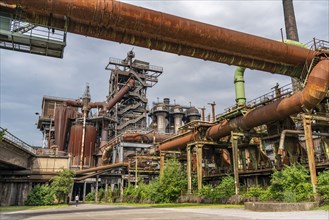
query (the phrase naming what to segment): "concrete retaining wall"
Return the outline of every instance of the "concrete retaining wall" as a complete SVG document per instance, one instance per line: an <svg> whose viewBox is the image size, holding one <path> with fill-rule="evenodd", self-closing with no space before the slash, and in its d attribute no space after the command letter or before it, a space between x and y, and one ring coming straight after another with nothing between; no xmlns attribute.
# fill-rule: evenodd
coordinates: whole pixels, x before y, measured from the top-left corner
<svg viewBox="0 0 329 220"><path fill-rule="evenodd" d="M265 202L246 202L244 203L245 209L255 211L279 212L298 211L304 211L309 210L316 207L320 207L318 202L314 202L294 203L283 203Z"/></svg>
<svg viewBox="0 0 329 220"><path fill-rule="evenodd" d="M24 205L25 200L26 200L28 195L32 188L32 184L28 183L1 183L0 181L0 206L22 205Z"/></svg>

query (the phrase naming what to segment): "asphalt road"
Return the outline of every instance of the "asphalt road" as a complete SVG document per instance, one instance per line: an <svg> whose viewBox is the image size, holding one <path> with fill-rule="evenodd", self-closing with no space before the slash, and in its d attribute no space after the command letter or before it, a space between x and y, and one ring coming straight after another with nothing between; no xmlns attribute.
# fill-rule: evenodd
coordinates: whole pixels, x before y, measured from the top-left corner
<svg viewBox="0 0 329 220"><path fill-rule="evenodd" d="M72 206L62 208L38 210L27 210L14 212L0 213L0 220L63 220L121 220L172 220L221 220L226 219L235 220L240 219L242 220L247 219L254 220L259 219L270 220L274 219L287 220L329 220L329 211L309 211L287 212L255 212L242 209L199 208L160 208L138 207L117 206L105 205L81 204L78 207Z"/></svg>

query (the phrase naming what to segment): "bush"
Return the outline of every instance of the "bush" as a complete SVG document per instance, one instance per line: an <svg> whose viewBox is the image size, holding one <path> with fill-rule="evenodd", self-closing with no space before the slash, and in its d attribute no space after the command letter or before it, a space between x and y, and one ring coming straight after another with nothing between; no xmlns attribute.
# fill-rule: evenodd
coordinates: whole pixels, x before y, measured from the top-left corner
<svg viewBox="0 0 329 220"><path fill-rule="evenodd" d="M95 201L95 193L93 192L91 192L87 194L85 198L85 201Z"/></svg>
<svg viewBox="0 0 329 220"><path fill-rule="evenodd" d="M98 202L101 202L105 197L105 190L102 188L101 187L98 191Z"/></svg>
<svg viewBox="0 0 329 220"><path fill-rule="evenodd" d="M269 188L270 199L277 200L275 201L294 202L307 201L311 200L313 194L312 191L312 186L310 182L310 177L307 169L302 166L298 165L293 165L291 166L287 166L280 172L276 170L274 172L272 175L271 184Z"/></svg>
<svg viewBox="0 0 329 220"><path fill-rule="evenodd" d="M25 205L33 206L54 205L55 193L52 188L47 185L36 185L28 195Z"/></svg>
<svg viewBox="0 0 329 220"><path fill-rule="evenodd" d="M260 199L260 197L264 194L266 190L265 190L261 187L257 186L255 187L251 187L247 190L249 191L245 193L244 196L246 198L255 198Z"/></svg>
<svg viewBox="0 0 329 220"><path fill-rule="evenodd" d="M329 170L325 171L324 171L320 173L319 172L318 181L318 191L321 196L324 200L329 200Z"/></svg>
<svg viewBox="0 0 329 220"><path fill-rule="evenodd" d="M204 185L202 189L200 190L198 194L201 196L204 196L210 199L211 199L212 202L219 202L220 200L227 199L235 194L235 189L234 178L230 176L227 176L222 179L221 183L214 188L210 185Z"/></svg>
<svg viewBox="0 0 329 220"><path fill-rule="evenodd" d="M185 173L180 163L176 159L172 159L167 161L164 170L164 174L160 179L154 180L147 185L141 183L136 187L132 185L128 186L124 191L123 197L126 202L146 202L163 203L167 203L176 201L179 196L180 196L182 191L187 188L187 182Z"/></svg>

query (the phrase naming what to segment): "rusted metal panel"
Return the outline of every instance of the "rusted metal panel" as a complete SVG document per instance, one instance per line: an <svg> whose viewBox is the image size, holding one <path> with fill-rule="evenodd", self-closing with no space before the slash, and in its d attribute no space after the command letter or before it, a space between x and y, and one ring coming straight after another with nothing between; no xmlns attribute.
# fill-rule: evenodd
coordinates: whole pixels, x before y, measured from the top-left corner
<svg viewBox="0 0 329 220"><path fill-rule="evenodd" d="M78 166L80 163L82 140L83 126L81 125L75 125L71 127L70 137L68 151L72 157L71 159L72 163L70 163L74 166ZM84 163L82 163L86 166L89 166L93 164L93 155L95 150L96 132L96 128L90 125L86 125L85 144L83 159L84 157Z"/></svg>
<svg viewBox="0 0 329 220"><path fill-rule="evenodd" d="M72 108L62 107L63 106L56 108L55 113L54 119L55 133L55 144L59 146L59 151L65 151L64 146L67 132L68 124L70 118L74 118L77 116L77 112L76 109Z"/></svg>
<svg viewBox="0 0 329 220"><path fill-rule="evenodd" d="M191 20L160 12L143 8L114 0L110 1L90 0L91 1L69 0L56 1L24 0L17 1L11 0L2 0L0 3L5 3L10 5L17 4L32 22L46 24L51 23L52 26L58 26L63 27L65 23L64 18L68 18L69 22L68 31L74 33L148 48L197 58L271 72L285 74L291 76L298 76L306 60L310 61L315 56L316 52L260 37L239 32ZM7 6L6 10L13 10Z"/></svg>

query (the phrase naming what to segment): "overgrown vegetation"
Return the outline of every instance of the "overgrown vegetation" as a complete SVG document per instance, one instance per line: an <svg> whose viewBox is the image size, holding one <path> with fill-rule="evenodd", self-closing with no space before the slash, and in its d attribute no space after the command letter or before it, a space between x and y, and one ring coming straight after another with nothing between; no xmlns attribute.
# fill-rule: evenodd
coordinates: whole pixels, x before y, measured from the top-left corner
<svg viewBox="0 0 329 220"><path fill-rule="evenodd" d="M68 194L71 190L73 186L74 181L73 180L73 172L69 170L63 169L63 170L59 172L57 176L53 177L51 181L52 181L50 185L36 185L29 194L27 199L25 203L26 205L35 206L53 205L55 201L56 198L58 202L65 202Z"/></svg>
<svg viewBox="0 0 329 220"><path fill-rule="evenodd" d="M29 194L25 203L26 205L33 206L39 206L52 205L54 204L55 194L54 190L48 185L36 185Z"/></svg>
<svg viewBox="0 0 329 220"><path fill-rule="evenodd" d="M324 171L320 173L319 172L318 181L318 191L321 196L323 200L328 201L329 201L329 170L325 171Z"/></svg>
<svg viewBox="0 0 329 220"><path fill-rule="evenodd" d="M166 203L175 202L177 199L187 187L187 183L186 176L181 164L175 159L167 160L164 170L164 174L159 179L151 181L148 185L141 182L136 186L131 185L127 187L124 191L124 196L123 194L124 201L129 202L139 202L162 203Z"/></svg>
<svg viewBox="0 0 329 220"><path fill-rule="evenodd" d="M0 129L0 143L2 141L6 133L7 129Z"/></svg>
<svg viewBox="0 0 329 220"><path fill-rule="evenodd" d="M275 170L271 177L271 182L270 186L266 189L262 189L261 187L251 187L248 191L244 196L247 198L253 198L258 199L262 201L272 200L273 201L288 202L292 202L311 201L313 198L312 186L310 182L310 177L307 169L300 165L293 165L291 166L286 166L283 170L279 171Z"/></svg>
<svg viewBox="0 0 329 220"><path fill-rule="evenodd" d="M57 199L59 203L64 202L64 204L68 195L71 191L73 187L74 182L73 177L74 177L74 173L70 170L64 169L57 174L59 175L57 175L51 179L51 187L54 191Z"/></svg>
<svg viewBox="0 0 329 220"><path fill-rule="evenodd" d="M230 176L227 176L223 178L220 184L215 187L214 187L210 185L204 185L202 189L200 190L198 194L201 196L204 196L210 199L213 203L218 202L225 202L222 200L225 200L229 198L235 194L235 189L234 178Z"/></svg>
<svg viewBox="0 0 329 220"><path fill-rule="evenodd" d="M95 201L95 192L90 192L86 195L85 200L86 201L90 201L88 202L92 201Z"/></svg>

